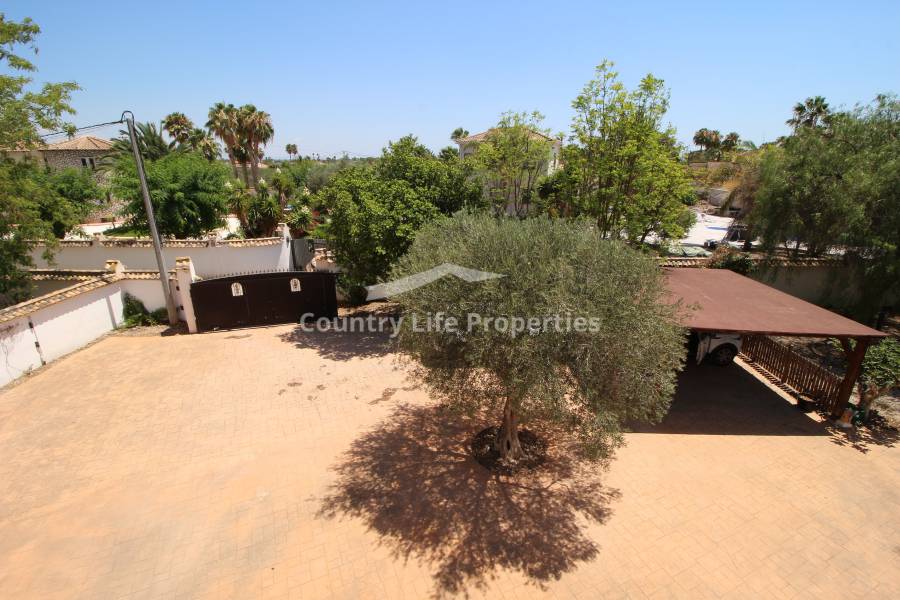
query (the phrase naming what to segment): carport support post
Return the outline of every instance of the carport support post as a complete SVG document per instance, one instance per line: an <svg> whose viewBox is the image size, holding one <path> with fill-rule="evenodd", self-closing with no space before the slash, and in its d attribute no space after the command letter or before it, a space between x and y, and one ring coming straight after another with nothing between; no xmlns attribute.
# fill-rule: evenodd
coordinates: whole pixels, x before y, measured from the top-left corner
<svg viewBox="0 0 900 600"><path fill-rule="evenodd" d="M856 343L852 350L849 349L849 342L845 339L841 339L841 343L844 348L847 359L847 367L838 392L838 397L831 415L835 417L840 417L849 404L849 399L853 388L861 372L862 364L870 341L866 338L856 338Z"/></svg>

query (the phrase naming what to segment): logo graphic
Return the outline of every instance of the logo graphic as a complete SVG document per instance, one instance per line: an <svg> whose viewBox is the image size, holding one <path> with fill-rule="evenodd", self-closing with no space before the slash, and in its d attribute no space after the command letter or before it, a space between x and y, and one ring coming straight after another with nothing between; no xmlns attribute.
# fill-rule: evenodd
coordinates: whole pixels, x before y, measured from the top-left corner
<svg viewBox="0 0 900 600"><path fill-rule="evenodd" d="M445 263L429 270L393 281L366 287L367 293L367 301L378 300L403 293L421 287L448 275L454 276L467 282L480 282L505 277L505 275L471 269L450 263Z"/></svg>

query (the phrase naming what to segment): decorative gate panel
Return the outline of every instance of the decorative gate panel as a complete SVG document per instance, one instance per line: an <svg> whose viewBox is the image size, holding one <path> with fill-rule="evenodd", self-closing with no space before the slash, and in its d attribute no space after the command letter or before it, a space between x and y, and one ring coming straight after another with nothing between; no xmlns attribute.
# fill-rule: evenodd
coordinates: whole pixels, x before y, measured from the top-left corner
<svg viewBox="0 0 900 600"><path fill-rule="evenodd" d="M282 323L299 322L303 314L311 314L314 318L325 317L332 318L337 316L335 275L331 273L291 271L235 275L197 281L191 285L190 293L196 315L198 331L205 331Z"/></svg>

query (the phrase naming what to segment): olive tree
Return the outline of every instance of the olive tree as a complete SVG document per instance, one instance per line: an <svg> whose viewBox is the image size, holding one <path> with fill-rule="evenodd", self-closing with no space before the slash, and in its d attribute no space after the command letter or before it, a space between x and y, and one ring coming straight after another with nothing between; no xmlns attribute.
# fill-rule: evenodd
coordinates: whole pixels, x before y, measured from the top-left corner
<svg viewBox="0 0 900 600"><path fill-rule="evenodd" d="M537 218L525 220L461 214L425 225L391 274L395 278L408 277L447 263L503 276L469 282L450 275L394 297L404 314L396 337L399 350L412 360L413 372L437 398L454 408L470 411L486 408L503 415L494 446L503 459L518 459L523 454L518 435L520 424L536 420L550 421L576 433L588 456L604 456L621 443L621 427L627 421L658 422L668 410L684 355L684 332L675 322L675 308L666 300L663 277L655 261L617 241L603 239L593 225L584 221Z"/></svg>

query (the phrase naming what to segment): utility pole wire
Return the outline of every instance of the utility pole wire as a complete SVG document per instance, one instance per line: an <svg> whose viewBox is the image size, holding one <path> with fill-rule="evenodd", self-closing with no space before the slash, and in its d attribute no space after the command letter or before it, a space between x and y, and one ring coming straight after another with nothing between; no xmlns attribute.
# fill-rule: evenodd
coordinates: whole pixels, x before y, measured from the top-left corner
<svg viewBox="0 0 900 600"><path fill-rule="evenodd" d="M120 125L124 123L123 119L117 121L94 124L76 128L73 129L47 133L39 135L42 138L65 134L67 135L71 132L76 132L89 130L112 125Z"/></svg>

